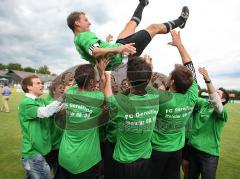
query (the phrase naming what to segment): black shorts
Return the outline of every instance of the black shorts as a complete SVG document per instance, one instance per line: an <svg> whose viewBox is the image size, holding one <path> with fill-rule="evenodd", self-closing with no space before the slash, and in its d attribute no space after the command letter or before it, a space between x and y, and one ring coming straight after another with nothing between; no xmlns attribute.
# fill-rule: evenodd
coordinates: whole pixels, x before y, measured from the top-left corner
<svg viewBox="0 0 240 179"><path fill-rule="evenodd" d="M131 43L135 43L134 47L135 47L137 52L135 52L137 53L132 55L135 56L139 56L141 55L143 51L147 46L150 42L151 41L151 37L149 33L145 30L141 30L127 37L122 39L118 39L116 42L116 43L120 43L125 45L126 44Z"/></svg>
<svg viewBox="0 0 240 179"><path fill-rule="evenodd" d="M95 179L99 177L100 177L100 171L99 164L101 163L99 163L97 164L88 170L84 172L77 174L73 174L64 168L59 165L59 167L56 175L54 179Z"/></svg>
<svg viewBox="0 0 240 179"><path fill-rule="evenodd" d="M131 163L120 163L114 160L114 175L113 179L150 179L151 175L151 160L149 159L143 159L141 158Z"/></svg>
<svg viewBox="0 0 240 179"><path fill-rule="evenodd" d="M171 179L180 178L180 168L182 160L182 149L181 149L177 151L167 152L162 152L160 151L152 150L151 161L151 178L154 179L160 179L164 178Z"/></svg>
<svg viewBox="0 0 240 179"><path fill-rule="evenodd" d="M115 145L115 143L112 143L107 140L106 140L104 144L104 179L113 179L114 177L114 161L113 156Z"/></svg>
<svg viewBox="0 0 240 179"><path fill-rule="evenodd" d="M185 144L182 150L182 160L186 160L189 161L189 152L190 148L189 150L190 146L186 143L188 143L188 139L186 139L185 142Z"/></svg>

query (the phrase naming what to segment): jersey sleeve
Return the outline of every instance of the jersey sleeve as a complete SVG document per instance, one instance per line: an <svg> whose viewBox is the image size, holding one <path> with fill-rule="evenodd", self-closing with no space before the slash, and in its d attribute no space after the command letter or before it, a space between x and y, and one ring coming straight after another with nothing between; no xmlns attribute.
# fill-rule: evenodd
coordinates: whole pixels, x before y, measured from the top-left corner
<svg viewBox="0 0 240 179"><path fill-rule="evenodd" d="M129 97L121 94L117 95L114 95L110 96L107 100L107 106L109 107L110 111L110 117L114 120L121 121L119 120L123 118L118 116L124 116L126 114L134 114L136 112L136 108L132 102L130 101Z"/></svg>
<svg viewBox="0 0 240 179"><path fill-rule="evenodd" d="M223 121L226 122L227 122L228 118L228 114L226 108L224 107L221 113L217 113L218 119Z"/></svg>
<svg viewBox="0 0 240 179"><path fill-rule="evenodd" d="M108 97L106 101L107 101L107 107L109 108L110 118L114 120L115 119L117 119L117 117L120 113L119 108L119 106L116 99L114 95L113 95L109 97Z"/></svg>
<svg viewBox="0 0 240 179"><path fill-rule="evenodd" d="M191 60L190 62L185 63L184 66L188 68L192 73L194 80L197 81L196 78L196 72L193 64Z"/></svg>
<svg viewBox="0 0 240 179"><path fill-rule="evenodd" d="M100 46L100 44L101 40L97 38L95 34L91 32L84 32L86 33L81 33L80 35L76 37L75 41L75 45L79 48L87 53L92 56L93 50L95 48Z"/></svg>
<svg viewBox="0 0 240 179"><path fill-rule="evenodd" d="M196 81L193 82L193 83L187 91L186 94L187 94L189 99L193 102L195 103L198 98L198 86Z"/></svg>
<svg viewBox="0 0 240 179"><path fill-rule="evenodd" d="M147 86L146 90L148 94L157 95L158 95L159 99L158 100L159 104L162 104L172 99L173 96L171 92L166 91L162 90L158 90L156 89L152 86Z"/></svg>

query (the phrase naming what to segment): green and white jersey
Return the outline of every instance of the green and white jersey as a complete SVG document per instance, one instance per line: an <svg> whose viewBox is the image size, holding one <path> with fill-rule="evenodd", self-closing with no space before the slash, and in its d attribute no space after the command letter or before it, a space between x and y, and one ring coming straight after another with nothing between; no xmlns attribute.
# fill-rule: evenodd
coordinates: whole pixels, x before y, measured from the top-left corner
<svg viewBox="0 0 240 179"><path fill-rule="evenodd" d="M22 157L25 158L30 158L35 156L39 154L44 155L48 154L51 150L51 144L50 123L49 118L43 118L41 119L37 117L37 112L39 107L42 107L46 105L45 101L43 99L34 97L33 95L27 94L26 95L21 101L19 105L19 109L18 114L19 116L22 135Z"/></svg>
<svg viewBox="0 0 240 179"><path fill-rule="evenodd" d="M158 95L154 94L147 94L142 96L134 95L125 96L123 95L110 96L107 100L107 103L110 108L111 119L117 122L116 143L113 156L114 160L115 160L121 163L130 163L135 161L141 158L149 159L152 151L151 140L152 135L155 124L157 112L159 107L158 102Z"/></svg>
<svg viewBox="0 0 240 179"><path fill-rule="evenodd" d="M196 104L196 111L194 110L192 131L189 140L189 145L203 152L210 154L210 155L219 156L220 152L220 144L221 134L224 127L228 119L226 108L224 107L222 112L218 113L215 111L213 106L208 100L199 98Z"/></svg>
<svg viewBox="0 0 240 179"><path fill-rule="evenodd" d="M63 129L62 129L55 124L55 122L54 117L56 116L51 116L50 119L50 128L51 138L52 150L54 150L59 149L63 133ZM48 95L46 99L45 99L47 103L48 104L49 104L55 100L49 95Z"/></svg>
<svg viewBox="0 0 240 179"><path fill-rule="evenodd" d="M95 64L96 59L92 56L92 51L95 47L104 48L111 48L120 46L123 45L119 43L111 44L107 42L105 42L97 38L97 36L92 32L82 32L77 35L75 35L74 40L75 45L78 52L79 52L83 59L87 60L89 63L94 64ZM108 65L106 69L107 70L112 70L116 67L122 63L123 56L122 55L118 53L119 54L114 54L113 57L111 57Z"/></svg>
<svg viewBox="0 0 240 179"><path fill-rule="evenodd" d="M100 144L98 126L98 118L102 111L101 105L102 105L104 100L104 96L102 92L89 92L85 91L79 93L77 85L75 85L67 91L66 98L66 128L63 135L60 147L59 154L59 164L70 172L74 174L81 173L89 169L98 163L101 159Z"/></svg>
<svg viewBox="0 0 240 179"><path fill-rule="evenodd" d="M198 96L198 88L195 80L192 85L185 94L178 93L165 91L158 91L159 97L159 111L157 116L156 125L153 133L152 140L152 146L154 150L164 152L170 152L180 150L184 146L185 138L185 126L193 111L194 106Z"/></svg>

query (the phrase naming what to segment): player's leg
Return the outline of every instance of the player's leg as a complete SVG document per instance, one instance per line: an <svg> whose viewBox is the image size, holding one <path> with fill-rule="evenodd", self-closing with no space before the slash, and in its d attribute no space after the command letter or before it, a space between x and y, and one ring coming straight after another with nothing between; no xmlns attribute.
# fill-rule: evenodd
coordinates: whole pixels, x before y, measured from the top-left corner
<svg viewBox="0 0 240 179"><path fill-rule="evenodd" d="M142 14L143 10L148 3L149 3L148 0L138 0L140 1L130 21L126 24L124 28L120 33L117 39L122 39L128 36L133 34L134 33L136 28L140 22L142 17Z"/></svg>
<svg viewBox="0 0 240 179"><path fill-rule="evenodd" d="M170 156L165 166L165 170L163 172L163 178L166 179L180 179L180 169L182 158L182 149L180 149L180 150L172 152L169 152Z"/></svg>
<svg viewBox="0 0 240 179"><path fill-rule="evenodd" d="M189 11L187 7L185 5L182 9L181 16L180 14L179 18L172 21L169 21L165 23L159 24L153 24L146 28L145 30L150 34L151 38L158 34L165 34L169 32L169 31L178 27L183 28L185 28L184 27L189 16Z"/></svg>

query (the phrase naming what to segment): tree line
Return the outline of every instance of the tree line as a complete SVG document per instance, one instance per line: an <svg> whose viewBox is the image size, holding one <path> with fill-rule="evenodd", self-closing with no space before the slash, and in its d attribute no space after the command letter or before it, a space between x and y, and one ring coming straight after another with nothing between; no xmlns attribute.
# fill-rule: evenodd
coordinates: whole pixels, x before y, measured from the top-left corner
<svg viewBox="0 0 240 179"><path fill-rule="evenodd" d="M50 72L50 71L47 65L41 66L39 68L35 68L27 66L28 67L22 67L22 65L18 63L12 63L4 64L0 63L0 70L4 70L6 69L11 70L15 70L29 72L35 73L56 75L56 74Z"/></svg>

